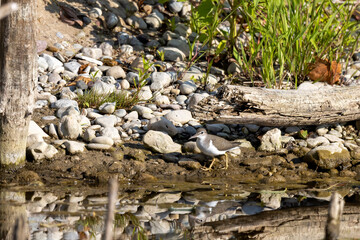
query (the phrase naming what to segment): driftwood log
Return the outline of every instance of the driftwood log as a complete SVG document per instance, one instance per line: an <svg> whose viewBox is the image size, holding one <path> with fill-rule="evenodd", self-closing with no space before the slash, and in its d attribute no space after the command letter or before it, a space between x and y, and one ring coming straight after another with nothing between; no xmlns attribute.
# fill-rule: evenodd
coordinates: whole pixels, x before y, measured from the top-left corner
<svg viewBox="0 0 360 240"><path fill-rule="evenodd" d="M211 96L204 99L198 104L192 108L193 114L197 118L207 121L217 122L231 124L254 124L262 126L297 126L326 124L346 122L360 119L360 86L348 87L350 86L325 86L310 90L280 90L240 86L228 85L222 87L217 96Z"/></svg>
<svg viewBox="0 0 360 240"><path fill-rule="evenodd" d="M191 235L195 239L227 239L231 237L238 239L274 239L278 240L287 239L325 239L325 228L327 224L328 214L328 206L316 206L314 207L305 207L293 208L263 212L259 214L248 216L240 216L235 218L214 222L210 222L194 228ZM344 207L340 225L340 230L339 239L356 239L360 238L360 206L350 205Z"/></svg>

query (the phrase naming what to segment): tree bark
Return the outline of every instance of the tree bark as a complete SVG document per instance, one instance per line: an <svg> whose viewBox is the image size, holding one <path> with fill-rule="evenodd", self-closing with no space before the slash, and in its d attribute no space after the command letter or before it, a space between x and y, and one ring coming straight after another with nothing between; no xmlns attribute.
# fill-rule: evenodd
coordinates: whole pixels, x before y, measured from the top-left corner
<svg viewBox="0 0 360 240"><path fill-rule="evenodd" d="M36 82L36 51L34 25L35 13L36 5L35 0L13 0L18 6L18 10L0 21L0 167L17 167L23 165L26 159L26 144L28 132L28 127L33 109L34 97ZM2 7L11 0L1 0Z"/></svg>
<svg viewBox="0 0 360 240"><path fill-rule="evenodd" d="M341 87L337 86L333 87L325 86L321 88L313 90L280 90L250 87L229 85L223 87L217 97L209 97L200 102L198 105L193 107L194 116L205 120L225 123L229 124L233 123L238 124L256 124L262 126L287 126L328 124L351 121L360 119L360 86L350 87Z"/></svg>

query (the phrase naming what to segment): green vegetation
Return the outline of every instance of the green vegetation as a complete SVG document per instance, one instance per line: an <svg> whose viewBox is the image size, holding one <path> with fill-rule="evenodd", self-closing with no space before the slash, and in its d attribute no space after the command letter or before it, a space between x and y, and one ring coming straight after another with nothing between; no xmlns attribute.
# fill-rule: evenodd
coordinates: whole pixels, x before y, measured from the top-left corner
<svg viewBox="0 0 360 240"><path fill-rule="evenodd" d="M78 103L81 108L97 108L104 103L109 102L115 102L116 109L117 108L124 108L126 109L131 107L137 104L137 103L142 100L139 98L140 89L138 89L133 93L131 94L130 92L126 91L115 92L106 94L100 94L92 90L86 91L81 95L80 93L78 96Z"/></svg>
<svg viewBox="0 0 360 240"><path fill-rule="evenodd" d="M199 40L205 48L205 57L208 62L208 73L213 63L225 58L235 58L243 71L243 77L253 80L261 79L267 87L280 87L284 81L291 81L296 87L299 81L305 78L316 58L339 62L341 58L347 64L354 51L358 46L360 25L355 21L351 21L351 16L357 5L353 2L334 3L330 0L288 0L284 1L278 0L261 1L235 0L224 1L216 0L203 0L198 7L193 6L190 24L193 31L199 35Z"/></svg>

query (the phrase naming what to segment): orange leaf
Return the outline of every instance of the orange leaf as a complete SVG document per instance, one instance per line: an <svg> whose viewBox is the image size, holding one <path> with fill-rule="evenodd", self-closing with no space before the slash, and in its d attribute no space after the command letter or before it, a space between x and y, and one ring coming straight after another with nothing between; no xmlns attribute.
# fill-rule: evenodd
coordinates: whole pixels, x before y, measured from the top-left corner
<svg viewBox="0 0 360 240"><path fill-rule="evenodd" d="M327 60L323 60L319 58L316 58L316 62L310 66L311 71L309 72L308 77L313 81L317 81L326 82L332 85L340 81L341 69L341 64L336 62L337 61L332 61L331 63Z"/></svg>

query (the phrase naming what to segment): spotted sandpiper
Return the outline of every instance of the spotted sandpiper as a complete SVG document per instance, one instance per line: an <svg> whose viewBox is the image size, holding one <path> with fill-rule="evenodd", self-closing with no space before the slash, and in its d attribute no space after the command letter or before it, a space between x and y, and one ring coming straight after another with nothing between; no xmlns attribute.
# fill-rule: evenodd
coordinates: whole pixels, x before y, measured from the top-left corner
<svg viewBox="0 0 360 240"><path fill-rule="evenodd" d="M226 153L229 151L236 149L240 147L238 143L232 142L218 136L209 134L207 133L206 129L202 128L199 128L196 134L188 139L192 139L197 138L196 143L197 147L200 149L203 154L210 156L213 158L209 168L204 168L202 169L210 171L216 159L215 156L225 155L226 162L225 165L225 169L229 168L228 167L228 157Z"/></svg>

